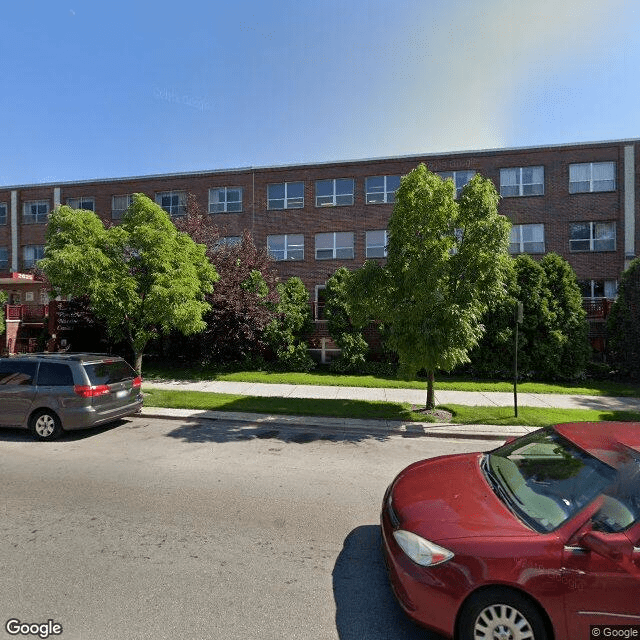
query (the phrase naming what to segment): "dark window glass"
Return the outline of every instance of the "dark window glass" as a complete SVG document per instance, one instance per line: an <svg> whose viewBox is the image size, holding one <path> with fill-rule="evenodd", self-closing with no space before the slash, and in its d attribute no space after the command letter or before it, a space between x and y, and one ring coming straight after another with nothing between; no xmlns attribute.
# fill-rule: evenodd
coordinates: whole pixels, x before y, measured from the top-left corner
<svg viewBox="0 0 640 640"><path fill-rule="evenodd" d="M36 367L36 363L32 362L22 362L13 360L9 361L5 360L0 362L0 385L31 385L35 376Z"/></svg>
<svg viewBox="0 0 640 640"><path fill-rule="evenodd" d="M118 382L134 379L137 375L133 368L123 361L109 361L93 364L85 364L84 367L92 385L112 384Z"/></svg>
<svg viewBox="0 0 640 640"><path fill-rule="evenodd" d="M41 362L38 374L38 386L73 386L74 382L72 372L69 366L65 364L59 363Z"/></svg>

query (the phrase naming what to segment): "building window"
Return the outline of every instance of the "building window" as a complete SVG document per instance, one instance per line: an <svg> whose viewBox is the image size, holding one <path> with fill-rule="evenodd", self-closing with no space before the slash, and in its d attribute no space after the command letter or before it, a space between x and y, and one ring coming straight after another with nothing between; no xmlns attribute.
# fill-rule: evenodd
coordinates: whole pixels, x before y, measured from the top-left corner
<svg viewBox="0 0 640 640"><path fill-rule="evenodd" d="M214 249L218 249L226 247L230 247L238 245L241 243L241 236L227 236L225 237L220 237L216 243Z"/></svg>
<svg viewBox="0 0 640 640"><path fill-rule="evenodd" d="M267 208L270 210L275 210L304 208L304 182L292 182L288 183L269 184L267 188Z"/></svg>
<svg viewBox="0 0 640 640"><path fill-rule="evenodd" d="M300 234L295 235L291 234L268 236L267 241L268 252L275 261L297 260L304 260L304 236Z"/></svg>
<svg viewBox="0 0 640 640"><path fill-rule="evenodd" d="M4 203L0 203L0 225L6 225L7 223L7 205Z"/></svg>
<svg viewBox="0 0 640 640"><path fill-rule="evenodd" d="M241 212L242 210L243 188L236 188L222 187L209 190L209 214Z"/></svg>
<svg viewBox="0 0 640 640"><path fill-rule="evenodd" d="M170 216L175 217L184 216L186 213L186 192L182 191L169 191L165 192L157 193L155 199L156 203L160 205Z"/></svg>
<svg viewBox="0 0 640 640"><path fill-rule="evenodd" d="M534 167L522 167L516 168L500 169L500 195L504 197L544 195L544 166L536 166Z"/></svg>
<svg viewBox="0 0 640 640"><path fill-rule="evenodd" d="M578 282L583 298L592 299L602 298L615 299L617 296L617 280L583 280Z"/></svg>
<svg viewBox="0 0 640 640"><path fill-rule="evenodd" d="M586 222L582 223L574 223L570 224L570 250L575 252L584 251L602 252L607 251L615 251L616 239L616 227L615 222Z"/></svg>
<svg viewBox="0 0 640 640"><path fill-rule="evenodd" d="M77 209L95 211L95 202L93 198L83 197L78 198L67 198L67 205L73 209Z"/></svg>
<svg viewBox="0 0 640 640"><path fill-rule="evenodd" d="M451 179L454 183L456 190L456 198L459 197L464 187L475 175L475 170L459 170L461 171L437 172L437 174L444 180Z"/></svg>
<svg viewBox="0 0 640 640"><path fill-rule="evenodd" d="M48 219L49 207L48 201L31 201L29 202L25 202L23 206L23 221L25 224L46 223Z"/></svg>
<svg viewBox="0 0 640 640"><path fill-rule="evenodd" d="M331 233L324 233L316 234L315 239L315 256L317 260L334 259L354 259L354 232L333 232Z"/></svg>
<svg viewBox="0 0 640 640"><path fill-rule="evenodd" d="M387 230L376 230L374 231L366 231L366 258L387 258Z"/></svg>
<svg viewBox="0 0 640 640"><path fill-rule="evenodd" d="M615 172L615 162L603 162L601 163L591 163L573 164L569 166L569 192L573 193L613 191L616 189Z"/></svg>
<svg viewBox="0 0 640 640"><path fill-rule="evenodd" d="M0 247L0 270L8 270L9 265L8 252L8 248L6 247Z"/></svg>
<svg viewBox="0 0 640 640"><path fill-rule="evenodd" d="M27 245L23 247L23 269L27 270L33 268L38 261L44 257L44 245Z"/></svg>
<svg viewBox="0 0 640 640"><path fill-rule="evenodd" d="M354 205L354 179L344 178L342 179L333 179L316 181L316 207Z"/></svg>
<svg viewBox="0 0 640 640"><path fill-rule="evenodd" d="M384 176L368 177L365 182L366 204L383 203L395 203L395 193L400 184L400 175L394 176Z"/></svg>
<svg viewBox="0 0 640 640"><path fill-rule="evenodd" d="M510 254L528 253L532 254L545 252L544 233L544 224L527 224L525 225L513 225L511 231L509 250Z"/></svg>
<svg viewBox="0 0 640 640"><path fill-rule="evenodd" d="M111 215L112 219L121 219L125 212L133 202L133 194L126 195L112 196L112 210Z"/></svg>

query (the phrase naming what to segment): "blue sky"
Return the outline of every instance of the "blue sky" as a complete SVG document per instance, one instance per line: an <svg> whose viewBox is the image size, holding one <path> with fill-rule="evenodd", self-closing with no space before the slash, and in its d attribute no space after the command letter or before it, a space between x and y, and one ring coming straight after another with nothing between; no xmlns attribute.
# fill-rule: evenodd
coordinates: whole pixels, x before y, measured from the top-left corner
<svg viewBox="0 0 640 640"><path fill-rule="evenodd" d="M23 0L5 5L0 16L0 75L4 89L0 96L0 186L279 164L290 164L447 151L555 144L640 137L640 35L640 10L634 0L357 0L205 1Z"/></svg>

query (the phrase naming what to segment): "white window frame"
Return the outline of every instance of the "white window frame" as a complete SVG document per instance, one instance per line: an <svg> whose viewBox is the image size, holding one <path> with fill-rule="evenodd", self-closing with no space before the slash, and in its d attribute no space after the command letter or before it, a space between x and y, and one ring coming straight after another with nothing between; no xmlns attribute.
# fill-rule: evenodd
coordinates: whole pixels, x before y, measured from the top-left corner
<svg viewBox="0 0 640 640"><path fill-rule="evenodd" d="M267 248L270 256L277 261L300 261L304 260L304 234L274 234L267 236ZM274 249L270 244L272 242L280 241L283 248Z"/></svg>
<svg viewBox="0 0 640 640"><path fill-rule="evenodd" d="M383 176L370 176L365 179L365 200L366 204L372 204L395 203L395 194L400 184L401 175L385 175ZM382 179L382 190L377 186L372 185L372 181ZM393 188L393 184L397 180L397 187ZM393 180L391 185L388 183Z"/></svg>
<svg viewBox="0 0 640 640"><path fill-rule="evenodd" d="M0 246L0 271L4 271L9 269L9 250L7 246Z"/></svg>
<svg viewBox="0 0 640 640"><path fill-rule="evenodd" d="M23 258L22 263L23 269L29 269L35 266L39 260L41 260L44 256L44 245L23 245L22 250L22 254ZM35 255L26 257L31 253Z"/></svg>
<svg viewBox="0 0 640 640"><path fill-rule="evenodd" d="M39 224L48 222L49 210L49 200L35 200L31 201L23 202L23 224Z"/></svg>
<svg viewBox="0 0 640 640"><path fill-rule="evenodd" d="M315 187L316 191L315 202L315 207L342 206L350 206L354 204L355 182L354 178L338 178L334 179L328 179L316 180ZM320 185L324 185L331 186L330 192L320 195L318 193L318 189ZM347 186L347 183L350 183L350 192ZM348 189L344 190L345 186Z"/></svg>
<svg viewBox="0 0 640 640"><path fill-rule="evenodd" d="M325 233L319 233L315 235L315 260L343 259L347 260L355 258L355 244L354 240L355 236L354 232L327 232ZM322 247L318 247L318 241L321 237L328 240L331 238L330 246ZM350 237L350 244L344 241ZM320 257L319 252L326 252ZM326 255L327 252L331 252L331 255Z"/></svg>
<svg viewBox="0 0 640 640"><path fill-rule="evenodd" d="M544 195L544 165L503 168L500 169L500 195L503 197L518 197L539 196ZM532 178L530 182L525 182L525 172L529 171L533 173ZM540 174L538 181L535 174L539 172Z"/></svg>
<svg viewBox="0 0 640 640"><path fill-rule="evenodd" d="M616 221L600 222L591 221L589 222L580 222L570 223L569 228L569 242L570 252L610 252L616 250ZM589 238L572 238L572 228L578 225L589 225ZM613 232L611 237L597 237L603 231L605 226L609 227ZM612 242L612 248L600 248L598 243ZM575 244L589 242L589 248L577 248Z"/></svg>
<svg viewBox="0 0 640 640"><path fill-rule="evenodd" d="M291 181L293 182L272 183L267 185L267 210L299 209L304 207L304 181ZM284 193L283 197L272 197L270 192L272 187L283 187ZM293 186L297 187L302 186L302 196L296 195L290 195L289 192ZM275 203L283 203L281 205Z"/></svg>
<svg viewBox="0 0 640 640"><path fill-rule="evenodd" d="M231 213L240 213L243 209L243 187L216 187L209 189L209 197L208 210L210 214ZM229 200L229 195L233 192L238 192L239 200ZM215 199L216 195L222 195L223 199Z"/></svg>
<svg viewBox="0 0 640 640"><path fill-rule="evenodd" d="M387 258L388 231L383 229L384 230L374 230L366 231L365 237L366 241L365 245L366 245L365 254L366 258ZM373 234L379 234L382 232L384 244L381 245L372 241ZM378 250L382 249L381 252ZM376 255L381 253L381 255Z"/></svg>
<svg viewBox="0 0 640 640"><path fill-rule="evenodd" d="M607 162L574 163L569 165L569 194L582 193L607 192L616 191L617 187L616 182L616 164L614 161ZM597 173L606 167L611 167L611 177L598 179ZM581 176L577 174L581 172L585 174Z"/></svg>
<svg viewBox="0 0 640 640"><path fill-rule="evenodd" d="M123 215L131 205L133 202L133 194L123 194L121 195L116 195L112 196L112 206L111 215L112 219L121 219ZM126 203L127 203L125 207L117 206Z"/></svg>
<svg viewBox="0 0 640 640"><path fill-rule="evenodd" d="M7 223L8 218L7 216L8 208L6 203L0 203L0 225L6 225Z"/></svg>
<svg viewBox="0 0 640 640"><path fill-rule="evenodd" d="M588 285L590 289L590 295L582 297L587 300L592 300L613 299L617 298L617 294L618 284L617 280L607 279L589 279L582 281ZM595 290L596 284L602 282L604 296L595 296ZM608 291L610 295L607 295L607 289Z"/></svg>
<svg viewBox="0 0 640 640"><path fill-rule="evenodd" d="M78 197L76 198L67 198L66 203L70 208L74 209L89 210L95 212L95 199L92 197ZM85 205L90 204L90 207Z"/></svg>
<svg viewBox="0 0 640 640"><path fill-rule="evenodd" d="M170 190L172 191L157 192L155 195L155 202L160 206L172 217L181 217L186 215L186 206L187 202L186 191L182 190ZM169 198L171 201L168 206L163 206L162 201L165 198ZM173 199L176 197L177 201L174 205Z"/></svg>
<svg viewBox="0 0 640 640"><path fill-rule="evenodd" d="M535 224L524 224L512 225L509 249L509 254L541 254L545 253L546 249L544 231L544 224L537 223ZM525 232L531 232L535 236L541 237L541 239L525 239ZM542 245L542 249L531 245Z"/></svg>
<svg viewBox="0 0 640 640"><path fill-rule="evenodd" d="M460 196L462 190L473 178L476 174L476 170L458 170L454 171L448 171L436 172L436 174L444 180L451 179L453 180L456 190L456 199Z"/></svg>

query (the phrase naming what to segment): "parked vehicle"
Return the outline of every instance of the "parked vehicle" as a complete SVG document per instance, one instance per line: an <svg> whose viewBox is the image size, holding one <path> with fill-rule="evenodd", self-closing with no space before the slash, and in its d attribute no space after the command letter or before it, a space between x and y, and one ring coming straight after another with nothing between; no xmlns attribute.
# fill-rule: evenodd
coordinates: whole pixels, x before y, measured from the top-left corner
<svg viewBox="0 0 640 640"><path fill-rule="evenodd" d="M512 441L491 452L446 456L417 462L400 473L385 492L381 516L383 551L394 593L405 612L417 622L444 635L462 640L574 640L591 637L590 625L640 625L640 423L573 423L542 429Z"/></svg>
<svg viewBox="0 0 640 640"><path fill-rule="evenodd" d="M141 379L123 358L101 354L83 353L35 353L0 359L0 426L26 427L37 440L52 440L59 437L64 430L82 429L113 421L139 412L142 408Z"/></svg>

